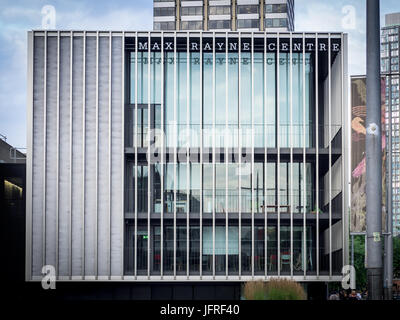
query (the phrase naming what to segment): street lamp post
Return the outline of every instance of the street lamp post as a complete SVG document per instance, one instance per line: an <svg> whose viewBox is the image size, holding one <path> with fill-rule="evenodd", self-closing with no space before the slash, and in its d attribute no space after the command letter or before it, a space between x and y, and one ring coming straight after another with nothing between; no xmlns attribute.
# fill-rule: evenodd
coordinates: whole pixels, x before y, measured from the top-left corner
<svg viewBox="0 0 400 320"><path fill-rule="evenodd" d="M382 231L382 163L381 148L382 144L381 115L381 90L380 67L380 9L379 0L367 0L367 79L366 84L367 88L366 137L366 212L367 262L368 296L370 300L382 300L382 294L383 278L382 247L381 235Z"/></svg>

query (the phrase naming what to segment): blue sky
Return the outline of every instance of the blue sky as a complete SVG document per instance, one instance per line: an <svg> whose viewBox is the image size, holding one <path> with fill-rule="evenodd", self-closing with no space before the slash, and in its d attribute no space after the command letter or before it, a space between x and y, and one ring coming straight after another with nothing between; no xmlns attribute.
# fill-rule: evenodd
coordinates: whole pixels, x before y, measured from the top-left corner
<svg viewBox="0 0 400 320"><path fill-rule="evenodd" d="M26 30L41 29L42 23L42 8L47 5L53 5L56 11L56 28L66 30L152 30L152 0L98 0L94 1L68 0L43 1L39 0L1 0L0 5L0 134L7 135L7 142L17 147L26 147ZM349 74L365 74L365 0L295 0L295 31L343 31L349 33ZM381 25L384 25L384 14L400 11L400 0L381 0Z"/></svg>

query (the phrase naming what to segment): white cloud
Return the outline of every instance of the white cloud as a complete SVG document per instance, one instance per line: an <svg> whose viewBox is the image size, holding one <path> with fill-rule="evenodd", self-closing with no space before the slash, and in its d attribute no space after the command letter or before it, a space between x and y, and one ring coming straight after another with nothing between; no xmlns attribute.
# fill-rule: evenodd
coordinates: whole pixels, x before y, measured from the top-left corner
<svg viewBox="0 0 400 320"><path fill-rule="evenodd" d="M76 10L73 12L63 12L57 9L57 28L76 30L117 30L115 31L124 30L152 30L152 24L153 18L151 10L120 9L107 12L104 14L96 16L91 15L87 10Z"/></svg>
<svg viewBox="0 0 400 320"><path fill-rule="evenodd" d="M3 60L0 64L0 133L7 135L9 143L21 147L26 146L26 73L27 47L26 34L28 29L35 28L40 28L41 15L40 8L34 9L19 7L9 7L1 11L2 26L0 33L0 55ZM85 7L75 6L73 11L56 9L57 28L68 30L152 30L152 11L141 9L113 10L99 14L95 14Z"/></svg>
<svg viewBox="0 0 400 320"><path fill-rule="evenodd" d="M351 29L345 29L342 21L345 17L345 13L342 12L342 7L337 5L337 3L330 2L304 1L300 3L296 3L296 14L295 19L296 27L295 31L306 32L306 31L319 32L344 32L348 34L349 54L349 74L365 74L366 59L365 52L366 48L365 41L365 16L362 15L360 11L354 8L355 18L355 28Z"/></svg>

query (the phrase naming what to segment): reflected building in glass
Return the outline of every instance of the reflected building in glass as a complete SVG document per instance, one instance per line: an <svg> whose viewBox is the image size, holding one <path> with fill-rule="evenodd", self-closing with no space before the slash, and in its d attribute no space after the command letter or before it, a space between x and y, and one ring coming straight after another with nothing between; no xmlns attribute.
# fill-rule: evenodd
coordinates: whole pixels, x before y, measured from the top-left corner
<svg viewBox="0 0 400 320"><path fill-rule="evenodd" d="M29 129L33 137L28 141L27 188L27 280L39 280L43 264L56 265L59 279L142 281L191 281L236 282L285 276L304 282L342 281L341 266L348 264L348 175L347 35L339 33L194 32L92 32L36 31L29 33Z"/></svg>

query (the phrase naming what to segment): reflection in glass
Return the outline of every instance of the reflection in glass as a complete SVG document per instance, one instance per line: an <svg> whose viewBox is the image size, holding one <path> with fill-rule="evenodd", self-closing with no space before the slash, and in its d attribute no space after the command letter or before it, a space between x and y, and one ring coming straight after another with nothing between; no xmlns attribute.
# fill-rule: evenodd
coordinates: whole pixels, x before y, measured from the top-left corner
<svg viewBox="0 0 400 320"><path fill-rule="evenodd" d="M212 208L213 204L213 165L211 164L203 164L203 212L207 213L211 213L213 212Z"/></svg>
<svg viewBox="0 0 400 320"><path fill-rule="evenodd" d="M251 226L246 226L242 225L241 238L241 269L242 273L247 274L249 274L251 270L252 247L252 233Z"/></svg>
<svg viewBox="0 0 400 320"><path fill-rule="evenodd" d="M192 225L191 224L190 229L189 240L190 238L189 247L189 264L190 272L193 273L199 272L200 262L200 229L198 225Z"/></svg>

